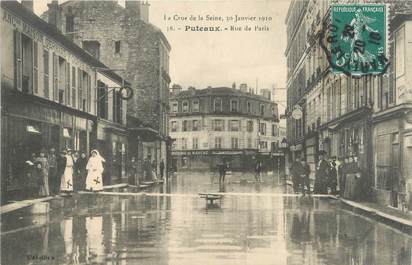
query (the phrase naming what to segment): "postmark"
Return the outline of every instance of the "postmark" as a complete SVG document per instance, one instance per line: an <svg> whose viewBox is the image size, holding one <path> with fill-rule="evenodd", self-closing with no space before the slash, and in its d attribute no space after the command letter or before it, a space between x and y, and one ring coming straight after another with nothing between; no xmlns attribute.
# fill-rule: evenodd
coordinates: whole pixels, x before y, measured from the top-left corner
<svg viewBox="0 0 412 265"><path fill-rule="evenodd" d="M387 6L382 4L342 5L332 5L329 23L324 23L320 39L320 44L326 54L332 69L332 73L339 74L343 73L349 76L378 75L385 73L389 65L389 60L387 54Z"/></svg>

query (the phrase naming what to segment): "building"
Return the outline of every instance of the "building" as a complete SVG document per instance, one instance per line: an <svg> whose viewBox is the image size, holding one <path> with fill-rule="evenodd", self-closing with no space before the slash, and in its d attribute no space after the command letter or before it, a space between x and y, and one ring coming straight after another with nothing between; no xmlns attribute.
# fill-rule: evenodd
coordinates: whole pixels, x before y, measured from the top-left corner
<svg viewBox="0 0 412 265"><path fill-rule="evenodd" d="M43 19L52 23L74 42L107 65L109 68L117 70L130 82L134 92L134 97L128 102L127 117L127 125L130 132L129 144L130 150L129 157L135 156L141 165L143 160L149 157L159 165L161 160L165 161L167 168L168 156L171 142L168 136L168 103L170 78L169 73L169 54L171 47L161 30L149 23L149 3L141 1L125 1L125 7L120 6L116 1L67 1L59 5L58 1L54 0L49 6L49 10L42 15ZM141 166L138 170L143 173Z"/></svg>
<svg viewBox="0 0 412 265"><path fill-rule="evenodd" d="M271 156L279 155L277 152L279 143L279 124L277 104L262 96L252 94L228 87L210 87L198 90L192 87L187 90L179 92L175 90L170 99L170 135L174 141L172 152L175 167L191 169L215 169L217 164L223 161L229 162L232 170L249 170L254 168L256 159L263 161L265 169L272 169L275 164Z"/></svg>
<svg viewBox="0 0 412 265"><path fill-rule="evenodd" d="M109 161L121 150L122 154L116 162L122 164L122 173L114 176L124 177L124 154L128 148L124 139L126 132L126 115L127 101L122 98L119 91L121 86L126 84L120 76L111 71L103 70L106 66L68 39L53 26L45 22L32 12L33 1L23 1L23 5L15 1L1 1L2 20L1 29L2 44L1 55L2 129L2 201L21 195L25 182L24 161L29 160L32 153L39 153L42 148L49 149L53 147L57 150L68 148L88 153L93 148L100 149ZM105 172L107 176L105 184L112 182L111 176L116 165L111 162L107 162ZM110 146L117 146L110 152L105 150ZM104 117L102 110L104 105L106 111Z"/></svg>
<svg viewBox="0 0 412 265"><path fill-rule="evenodd" d="M390 30L389 53L390 65L386 74L377 76L365 76L358 78L332 74L326 57L319 43L322 24L329 21L331 1L291 1L286 21L287 29L287 47L285 53L287 60L287 136L290 146L290 155L292 159L298 155L306 157L312 169L311 177L313 180L317 161L316 153L320 150L324 150L330 155L352 164L353 171L348 177L352 179L345 196L352 199L365 199L383 202L382 197L386 197L386 204L388 204L389 194L405 193L406 187L412 176L405 160L410 156L407 146L408 125L405 119L410 101L408 94L408 69L406 60L402 62L402 55L407 56L406 32L409 28L405 11L409 2L389 2L389 20ZM398 64L404 68L402 74L397 73L399 68ZM400 195L395 195L392 201L398 201ZM396 46L396 38L401 39L400 44ZM303 115L293 115L299 112Z"/></svg>

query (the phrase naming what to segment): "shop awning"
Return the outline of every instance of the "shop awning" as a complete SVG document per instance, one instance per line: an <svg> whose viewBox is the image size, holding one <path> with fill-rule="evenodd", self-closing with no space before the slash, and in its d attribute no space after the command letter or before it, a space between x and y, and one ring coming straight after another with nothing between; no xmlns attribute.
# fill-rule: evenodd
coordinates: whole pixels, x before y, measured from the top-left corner
<svg viewBox="0 0 412 265"><path fill-rule="evenodd" d="M164 140L164 138L159 135L159 132L151 128L145 127L137 127L133 128L129 128L129 130L131 133L140 137L142 141L149 141L147 142L159 140Z"/></svg>

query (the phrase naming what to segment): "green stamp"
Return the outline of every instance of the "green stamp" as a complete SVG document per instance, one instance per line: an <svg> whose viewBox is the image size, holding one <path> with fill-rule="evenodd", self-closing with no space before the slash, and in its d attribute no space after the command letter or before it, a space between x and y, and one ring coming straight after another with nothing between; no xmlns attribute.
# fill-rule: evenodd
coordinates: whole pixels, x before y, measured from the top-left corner
<svg viewBox="0 0 412 265"><path fill-rule="evenodd" d="M331 10L331 18L330 23L327 27L326 38L328 45L321 45L327 53L333 73L339 74L343 73L354 76L383 74L387 69L389 62L387 58L387 18L386 14L387 10L387 6L380 4L359 4L357 5L332 5Z"/></svg>

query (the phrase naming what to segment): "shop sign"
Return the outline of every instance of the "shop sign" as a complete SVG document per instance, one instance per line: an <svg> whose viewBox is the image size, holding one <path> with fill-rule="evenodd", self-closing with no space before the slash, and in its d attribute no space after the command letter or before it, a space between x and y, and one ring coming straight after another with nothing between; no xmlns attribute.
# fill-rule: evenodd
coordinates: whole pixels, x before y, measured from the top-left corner
<svg viewBox="0 0 412 265"><path fill-rule="evenodd" d="M242 151L212 151L212 154L217 155L239 155L243 153Z"/></svg>

